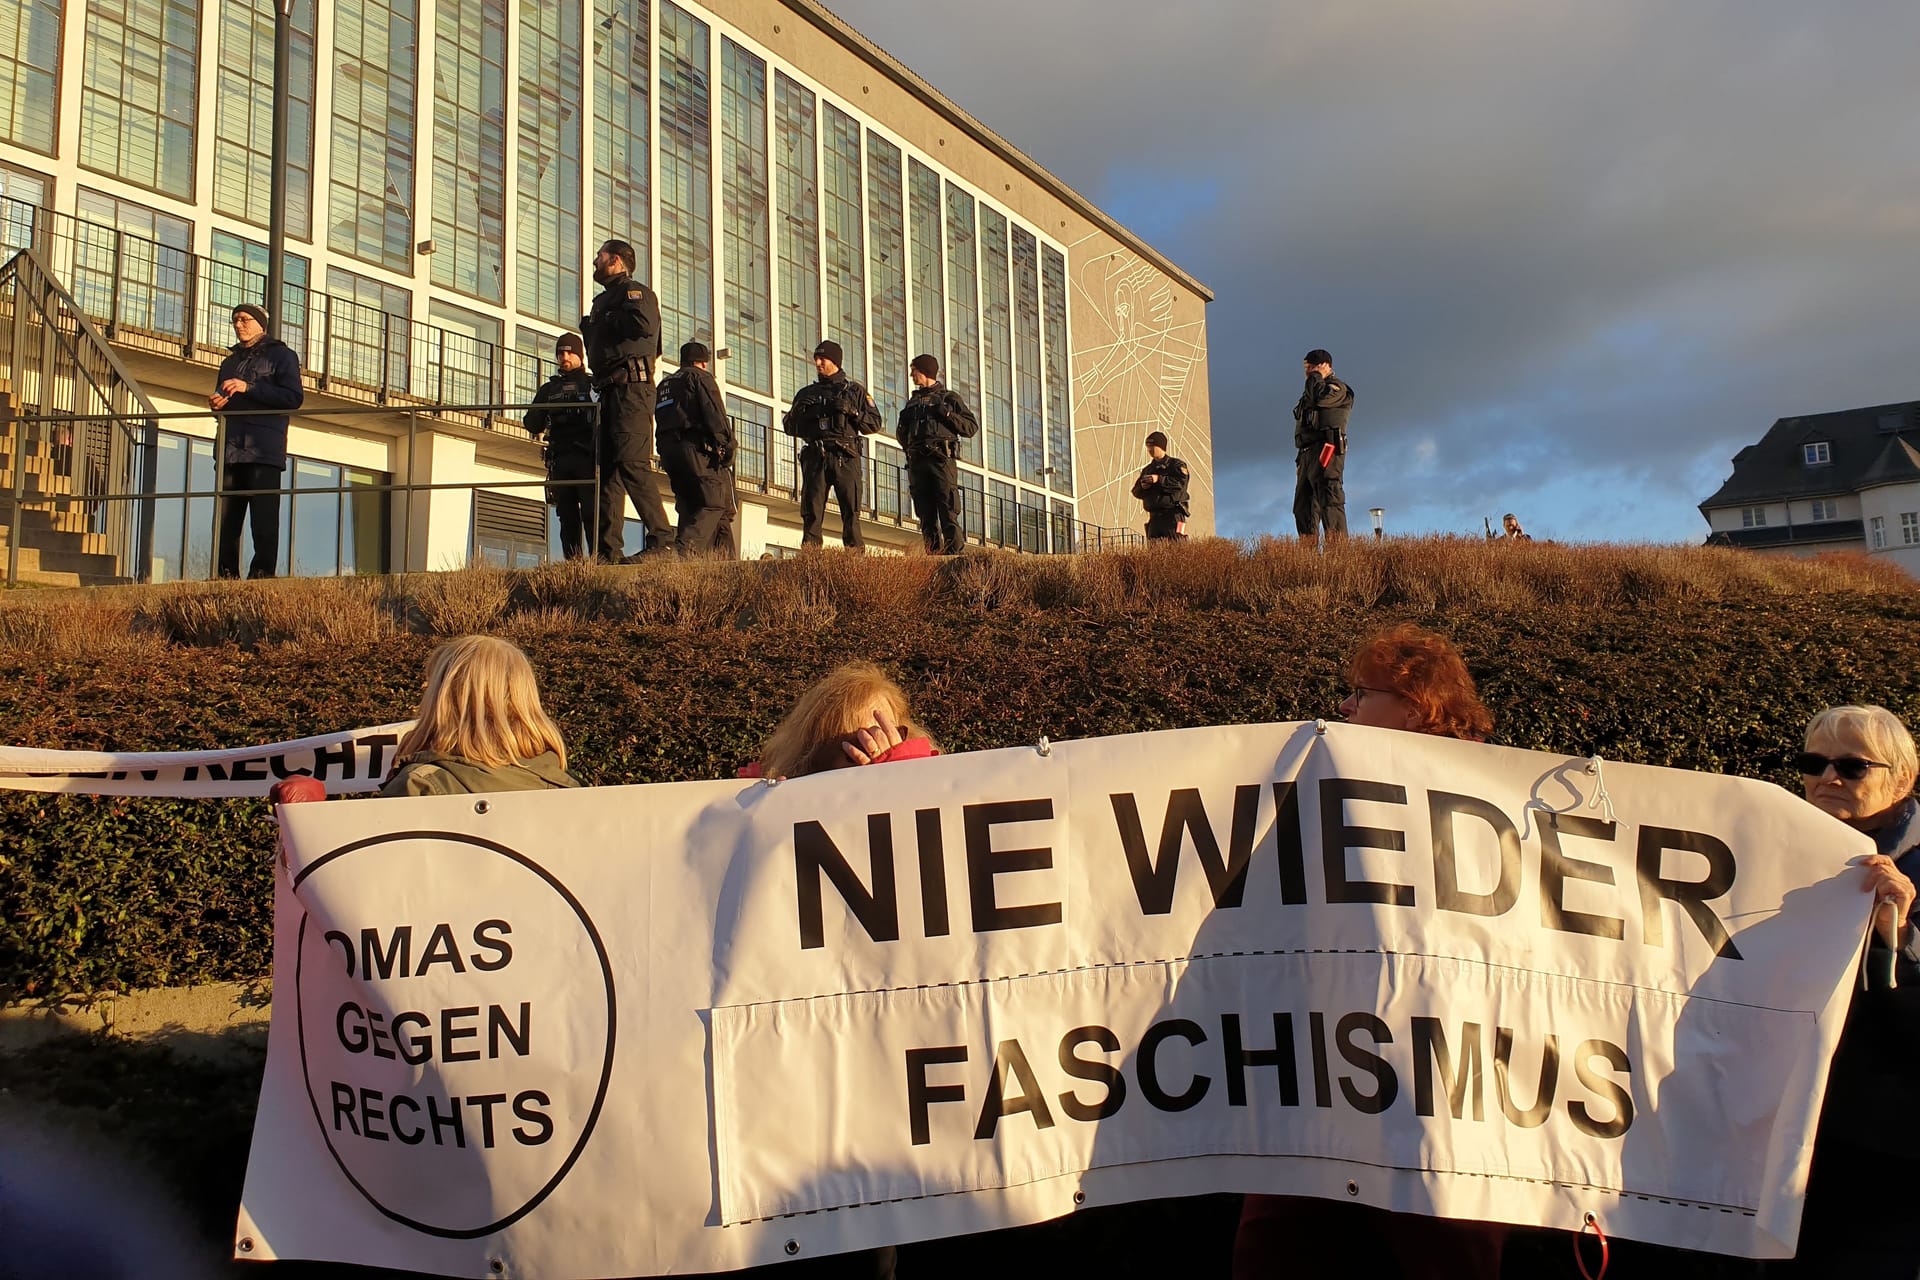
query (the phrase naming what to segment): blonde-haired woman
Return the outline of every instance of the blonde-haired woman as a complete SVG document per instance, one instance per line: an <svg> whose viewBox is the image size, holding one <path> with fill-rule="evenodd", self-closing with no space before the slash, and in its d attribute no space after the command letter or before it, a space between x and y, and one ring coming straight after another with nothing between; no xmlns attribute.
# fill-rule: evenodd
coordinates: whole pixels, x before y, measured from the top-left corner
<svg viewBox="0 0 1920 1280"><path fill-rule="evenodd" d="M382 796L392 797L571 788L580 785L566 771L566 749L559 729L542 708L532 668L522 651L507 641L485 636L464 636L441 645L428 659L424 688L414 726L400 742L396 756L396 770L379 791Z"/></svg>
<svg viewBox="0 0 1920 1280"><path fill-rule="evenodd" d="M873 663L858 661L841 666L806 691L762 747L757 761L740 771L746 777L790 778L841 768L939 755L937 744L914 721L906 694Z"/></svg>

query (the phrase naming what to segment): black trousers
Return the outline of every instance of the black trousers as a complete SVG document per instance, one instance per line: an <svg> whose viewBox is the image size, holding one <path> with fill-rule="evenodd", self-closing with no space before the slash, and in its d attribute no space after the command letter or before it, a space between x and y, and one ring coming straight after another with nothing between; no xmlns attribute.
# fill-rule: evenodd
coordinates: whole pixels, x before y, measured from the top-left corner
<svg viewBox="0 0 1920 1280"><path fill-rule="evenodd" d="M243 522L251 521L253 553L247 575L250 579L275 577L278 559L280 494L272 493L249 496L227 496L222 499L217 558L217 573L220 578L239 578L240 547ZM282 487L282 468L261 464L227 464L224 474L224 487L230 490L245 490Z"/></svg>
<svg viewBox="0 0 1920 1280"><path fill-rule="evenodd" d="M848 548L864 549L865 543L859 526L861 462L856 441L848 440L833 447L809 443L801 449L799 458L801 477L800 506L803 530L802 546L823 546L823 531L828 490L832 488L841 508L843 544Z"/></svg>
<svg viewBox="0 0 1920 1280"><path fill-rule="evenodd" d="M654 412L656 392L652 383L627 383L600 388L601 455L600 555L617 560L623 552L626 499L630 497L647 531L646 545L650 548L668 542L673 530L654 482Z"/></svg>
<svg viewBox="0 0 1920 1280"><path fill-rule="evenodd" d="M1344 537L1347 533L1343 476L1345 453L1338 453L1322 468L1319 459L1321 445L1299 450L1297 455L1294 509L1297 532L1301 537L1314 537L1323 527L1328 537Z"/></svg>
<svg viewBox="0 0 1920 1280"><path fill-rule="evenodd" d="M965 541L960 522L960 491L957 466L953 458L941 454L917 451L908 457L909 490L915 514L919 522L928 554L958 555Z"/></svg>
<svg viewBox="0 0 1920 1280"><path fill-rule="evenodd" d="M1176 512L1163 512L1150 512L1146 529L1146 535L1149 541L1160 540L1186 540L1186 535L1179 530L1179 524L1184 518Z"/></svg>
<svg viewBox="0 0 1920 1280"><path fill-rule="evenodd" d="M661 460L673 493L678 526L675 548L683 556L705 557L715 553L717 537L724 524L730 536L733 499L733 477L731 469L717 467L710 455L678 436L660 441Z"/></svg>
<svg viewBox="0 0 1920 1280"><path fill-rule="evenodd" d="M598 519L593 485L584 483L551 484L547 491L548 503L554 507L560 528L561 543L565 557L571 559L591 553L592 548L586 545L586 540L593 535ZM591 481L596 473L593 459L583 454L569 454L548 459L548 478L550 482L569 481Z"/></svg>

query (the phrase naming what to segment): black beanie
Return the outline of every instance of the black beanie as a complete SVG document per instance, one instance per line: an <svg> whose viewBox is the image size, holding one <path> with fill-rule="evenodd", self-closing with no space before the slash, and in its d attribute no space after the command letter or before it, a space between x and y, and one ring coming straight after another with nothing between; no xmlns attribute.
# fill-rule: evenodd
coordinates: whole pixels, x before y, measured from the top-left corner
<svg viewBox="0 0 1920 1280"><path fill-rule="evenodd" d="M1332 357L1329 351L1317 348L1308 352L1304 357L1304 363L1311 365L1332 364Z"/></svg>
<svg viewBox="0 0 1920 1280"><path fill-rule="evenodd" d="M269 317L267 311L261 306L251 303L243 303L233 307L231 315L236 316L244 313L253 318L263 330L267 328L269 323Z"/></svg>
<svg viewBox="0 0 1920 1280"><path fill-rule="evenodd" d="M678 362L682 367L709 362L711 358L711 352L706 345L696 342L689 342L682 345L680 349Z"/></svg>
<svg viewBox="0 0 1920 1280"><path fill-rule="evenodd" d="M826 358L838 367L844 368L843 350L840 344L829 339L821 341L815 349L814 358Z"/></svg>
<svg viewBox="0 0 1920 1280"><path fill-rule="evenodd" d="M571 352L584 358L584 345L580 336L570 333L560 335L556 340L555 345L556 356L564 352Z"/></svg>
<svg viewBox="0 0 1920 1280"><path fill-rule="evenodd" d="M1145 443L1148 447L1158 447L1162 449L1167 449L1169 443L1167 435L1160 431L1155 431L1146 436Z"/></svg>
<svg viewBox="0 0 1920 1280"><path fill-rule="evenodd" d="M938 379L940 371L940 366L938 360L930 354L922 354L913 359L910 366L912 371L930 379Z"/></svg>

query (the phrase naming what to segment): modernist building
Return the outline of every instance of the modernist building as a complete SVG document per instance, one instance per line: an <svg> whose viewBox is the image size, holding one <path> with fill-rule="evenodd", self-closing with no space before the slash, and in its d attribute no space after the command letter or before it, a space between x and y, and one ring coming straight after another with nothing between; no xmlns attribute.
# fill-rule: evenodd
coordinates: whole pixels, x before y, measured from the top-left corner
<svg viewBox="0 0 1920 1280"><path fill-rule="evenodd" d="M1748 446L1733 458L1734 474L1699 508L1711 526L1710 543L1795 555L1855 550L1889 558L1920 578L1920 403L1908 402L1777 420L1758 444Z"/></svg>
<svg viewBox="0 0 1920 1280"><path fill-rule="evenodd" d="M35 255L0 284L0 323L25 310L63 343L57 360L27 368L35 342L0 343L0 385L15 411L156 412L143 428L78 435L92 450L73 487L128 475L157 494L212 490L214 423L167 413L202 410L235 302L263 298L270 187L287 183L290 239L279 334L301 353L311 390L291 436L290 484L325 491L283 503L293 571L322 573L538 560L550 550L537 450L511 414L433 414L433 406L524 402L550 369L553 337L575 327L594 290L587 263L602 239L630 240L661 300L668 360L687 339L730 351L718 370L739 437L743 553L798 546L793 443L777 425L822 336L838 340L892 425L915 353L933 351L983 423L961 464L972 537L1036 551L1078 549L1143 523L1129 489L1148 429L1166 429L1194 471L1193 532L1211 533L1214 517L1205 333L1206 288L812 0L334 0L296 0L291 158L271 172L272 0L14 0L0 11L0 234ZM165 498L120 522L139 576L203 576L213 524L210 499ZM869 537L901 548L914 543L898 448L879 436L868 443ZM449 485L482 480L518 486L383 495L380 484ZM80 389L56 387L67 362L99 367ZM41 469L59 471L64 435L41 442Z"/></svg>

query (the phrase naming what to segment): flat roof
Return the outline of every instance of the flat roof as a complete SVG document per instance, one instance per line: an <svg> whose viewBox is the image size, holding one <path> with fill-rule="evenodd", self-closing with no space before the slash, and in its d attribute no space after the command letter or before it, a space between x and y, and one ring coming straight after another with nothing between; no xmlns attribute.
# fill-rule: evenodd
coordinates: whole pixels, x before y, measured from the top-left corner
<svg viewBox="0 0 1920 1280"><path fill-rule="evenodd" d="M947 97L914 72L815 0L782 0L786 6L881 71L886 76L992 152L1034 178L1042 187L1210 303L1215 294L1206 286Z"/></svg>

